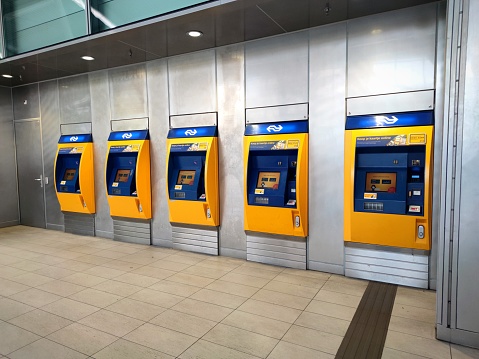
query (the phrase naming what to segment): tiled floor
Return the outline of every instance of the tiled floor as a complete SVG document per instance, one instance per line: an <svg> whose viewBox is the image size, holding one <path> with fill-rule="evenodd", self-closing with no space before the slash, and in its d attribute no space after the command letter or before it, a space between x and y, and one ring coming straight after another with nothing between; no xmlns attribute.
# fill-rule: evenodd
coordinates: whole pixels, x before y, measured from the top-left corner
<svg viewBox="0 0 479 359"><path fill-rule="evenodd" d="M264 265L226 257L214 257L167 249L115 242L107 239L77 236L54 231L18 226L0 229L0 355L13 359L95 358L99 359L200 358L267 358L271 359L292 358L333 358L339 346L364 292L367 282L319 272L294 270ZM447 344L434 339L435 293L399 287L388 334L383 358L479 358L479 351Z"/></svg>

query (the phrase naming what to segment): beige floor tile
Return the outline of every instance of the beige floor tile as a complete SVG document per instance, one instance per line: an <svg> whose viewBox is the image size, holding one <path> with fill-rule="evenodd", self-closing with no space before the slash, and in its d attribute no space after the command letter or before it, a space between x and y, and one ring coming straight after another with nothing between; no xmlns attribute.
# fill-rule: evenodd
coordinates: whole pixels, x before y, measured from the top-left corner
<svg viewBox="0 0 479 359"><path fill-rule="evenodd" d="M0 254L0 264L7 265L11 265L14 263L22 261L22 259L20 258L9 255Z"/></svg>
<svg viewBox="0 0 479 359"><path fill-rule="evenodd" d="M62 268L55 266L45 266L45 267L34 271L34 273L49 277L55 279L60 279L76 273L75 271L64 268Z"/></svg>
<svg viewBox="0 0 479 359"><path fill-rule="evenodd" d="M205 260L196 264L196 266L198 266L210 268L215 269L226 270L230 271L238 267L243 264L242 262L238 262L236 263L232 262L220 261L215 261L208 259Z"/></svg>
<svg viewBox="0 0 479 359"><path fill-rule="evenodd" d="M61 299L61 296L56 295L51 293L40 290L35 288L32 288L25 291L16 294L9 297L12 299L34 307L38 308Z"/></svg>
<svg viewBox="0 0 479 359"><path fill-rule="evenodd" d="M167 310L156 317L150 321L150 323L176 331L182 333L187 334L199 338L206 334L210 330L218 323L213 321L202 318L194 316L184 313L171 310Z"/></svg>
<svg viewBox="0 0 479 359"><path fill-rule="evenodd" d="M7 321L18 316L26 313L35 309L34 307L25 304L8 298L0 298L0 320Z"/></svg>
<svg viewBox="0 0 479 359"><path fill-rule="evenodd" d="M10 264L10 267L23 270L27 272L32 272L42 268L49 267L49 265L35 262L31 260L24 260L22 261Z"/></svg>
<svg viewBox="0 0 479 359"><path fill-rule="evenodd" d="M104 278L108 279L112 279L126 273L125 271L121 271L114 269L102 266L94 266L82 272L84 273Z"/></svg>
<svg viewBox="0 0 479 359"><path fill-rule="evenodd" d="M330 303L321 301L313 300L308 306L305 310L306 312L310 312L344 320L351 321L357 309L349 307Z"/></svg>
<svg viewBox="0 0 479 359"><path fill-rule="evenodd" d="M332 355L312 349L301 346L283 341L280 341L278 344L267 358L270 359L289 359L293 358L310 359L334 359L334 355Z"/></svg>
<svg viewBox="0 0 479 359"><path fill-rule="evenodd" d="M242 305L237 309L239 310L253 314L289 323L294 323L301 313L301 311L296 309L286 307L264 302L249 299Z"/></svg>
<svg viewBox="0 0 479 359"><path fill-rule="evenodd" d="M118 281L135 285L143 287L149 287L154 284L160 281L160 279L158 279L151 277L133 273L129 272L119 276L114 279Z"/></svg>
<svg viewBox="0 0 479 359"><path fill-rule="evenodd" d="M184 297L179 296L168 293L153 290L146 288L139 291L130 296L130 299L132 299L147 303L166 308L170 308L175 305L182 301Z"/></svg>
<svg viewBox="0 0 479 359"><path fill-rule="evenodd" d="M180 272L168 278L169 281L172 281L184 284L191 285L203 288L204 287L210 284L214 281L214 279L188 274L181 272Z"/></svg>
<svg viewBox="0 0 479 359"><path fill-rule="evenodd" d="M100 308L66 298L63 298L55 302L49 304L41 308L41 309L50 313L55 314L62 317L73 321L77 321L99 310Z"/></svg>
<svg viewBox="0 0 479 359"><path fill-rule="evenodd" d="M92 287L108 280L102 277L96 276L84 273L75 273L71 275L62 279L64 281L79 285L86 287Z"/></svg>
<svg viewBox="0 0 479 359"><path fill-rule="evenodd" d="M315 288L298 285L273 280L266 284L263 289L265 289L273 291L302 297L310 299L313 299L317 292L318 294L318 289Z"/></svg>
<svg viewBox="0 0 479 359"><path fill-rule="evenodd" d="M237 308L247 300L247 298L242 297L230 294L219 292L208 289L203 289L190 296L191 299L193 299L214 304L221 306L227 307L233 309Z"/></svg>
<svg viewBox="0 0 479 359"><path fill-rule="evenodd" d="M102 265L103 266L107 263L113 260L112 259L93 255L89 254L91 255L85 255L77 258L74 260L78 261L93 265L94 266L98 266Z"/></svg>
<svg viewBox="0 0 479 359"><path fill-rule="evenodd" d="M347 306L354 308L357 308L360 302L362 297L343 293L333 292L323 289L321 289L317 294L314 299L319 300L325 302Z"/></svg>
<svg viewBox="0 0 479 359"><path fill-rule="evenodd" d="M12 359L77 359L83 359L88 357L84 354L80 353L64 346L44 338L41 339L22 348L10 354L9 357Z"/></svg>
<svg viewBox="0 0 479 359"><path fill-rule="evenodd" d="M184 353L179 356L180 359L257 359L258 357L213 343L204 340L200 340L187 349Z"/></svg>
<svg viewBox="0 0 479 359"><path fill-rule="evenodd" d="M219 324L205 335L203 339L214 343L228 347L232 349L240 351L263 358L266 358L279 341L276 339L234 327L222 324Z"/></svg>
<svg viewBox="0 0 479 359"><path fill-rule="evenodd" d="M90 288L87 289L69 296L69 298L77 301L92 305L99 308L103 308L113 304L122 299L123 297L113 294L105 292Z"/></svg>
<svg viewBox="0 0 479 359"><path fill-rule="evenodd" d="M13 281L0 278L0 295L3 296L11 296L15 294L26 290L30 288L29 286L16 282Z"/></svg>
<svg viewBox="0 0 479 359"><path fill-rule="evenodd" d="M170 257L166 257L166 259L162 259L158 261L154 262L148 265L150 266L167 270L177 272L181 271L191 266L193 264L188 264L172 261L166 260Z"/></svg>
<svg viewBox="0 0 479 359"><path fill-rule="evenodd" d="M301 314L294 324L316 330L340 336L344 336L350 324L350 321L348 321L323 315L307 312L302 312Z"/></svg>
<svg viewBox="0 0 479 359"><path fill-rule="evenodd" d="M140 251L142 249L140 248L128 246L124 244L121 244L110 248L111 251L119 252L127 254L132 254Z"/></svg>
<svg viewBox="0 0 479 359"><path fill-rule="evenodd" d="M134 270L144 265L120 260L113 260L111 261L103 264L101 265L110 268L127 272Z"/></svg>
<svg viewBox="0 0 479 359"><path fill-rule="evenodd" d="M9 279L13 277L27 273L27 271L20 269L8 266L2 266L4 265L0 266L0 278L7 279Z"/></svg>
<svg viewBox="0 0 479 359"><path fill-rule="evenodd" d="M236 283L232 283L222 280L218 280L206 286L206 289L209 289L224 293L231 294L247 298L249 298L259 290L259 288L240 284Z"/></svg>
<svg viewBox="0 0 479 359"><path fill-rule="evenodd" d="M191 299L187 298L170 309L177 311L217 322L219 322L232 312L232 309L212 304Z"/></svg>
<svg viewBox="0 0 479 359"><path fill-rule="evenodd" d="M67 260L67 261L54 265L57 267L69 269L75 271L84 271L95 266L94 264L87 263L75 260Z"/></svg>
<svg viewBox="0 0 479 359"><path fill-rule="evenodd" d="M165 279L175 274L177 272L165 269L155 267L151 266L144 266L129 272L132 273L147 276L158 279Z"/></svg>
<svg viewBox="0 0 479 359"><path fill-rule="evenodd" d="M310 299L300 297L293 295L281 293L263 289L262 289L252 296L252 299L262 301L287 307L295 309L303 310L310 304Z"/></svg>
<svg viewBox="0 0 479 359"><path fill-rule="evenodd" d="M461 346L455 344L451 344L451 349L452 359L479 359L479 349L475 349Z"/></svg>
<svg viewBox="0 0 479 359"><path fill-rule="evenodd" d="M58 330L71 324L73 322L66 319L50 313L46 312L42 310L36 309L10 320L10 323L29 331L39 335L43 337L48 335Z"/></svg>
<svg viewBox="0 0 479 359"><path fill-rule="evenodd" d="M251 261L246 261L244 259L242 265L245 266L249 267L254 268L278 272L278 273L284 271L285 267L278 266Z"/></svg>
<svg viewBox="0 0 479 359"><path fill-rule="evenodd" d="M38 289L52 293L58 295L66 297L86 289L86 287L77 284L66 282L62 280L54 280L37 287Z"/></svg>
<svg viewBox="0 0 479 359"><path fill-rule="evenodd" d="M36 257L32 259L32 261L49 265L56 265L60 263L64 262L68 259L53 256L51 255L41 255L43 256Z"/></svg>
<svg viewBox="0 0 479 359"><path fill-rule="evenodd" d="M34 273L30 272L25 274L17 276L11 279L12 280L19 283L32 287L37 287L54 280L53 278L41 275Z"/></svg>
<svg viewBox="0 0 479 359"><path fill-rule="evenodd" d="M74 323L48 336L49 337L46 338L77 351L88 355L92 355L109 345L118 339L117 337L95 329L76 323Z"/></svg>
<svg viewBox="0 0 479 359"><path fill-rule="evenodd" d="M127 298L125 298L105 308L110 311L121 314L144 321L148 321L168 309L147 303L134 300Z"/></svg>
<svg viewBox="0 0 479 359"><path fill-rule="evenodd" d="M42 256L42 254L30 251L24 250L19 250L21 251L17 251L11 254L12 256L24 259L31 259Z"/></svg>
<svg viewBox="0 0 479 359"><path fill-rule="evenodd" d="M102 283L92 288L103 291L124 297L129 296L143 289L142 287L137 286L126 283L120 282L113 280L109 280Z"/></svg>
<svg viewBox="0 0 479 359"><path fill-rule="evenodd" d="M156 254L153 252L139 251L141 252L134 253L121 258L122 262L123 261L144 265L147 265L157 261L165 257L169 256L169 254L158 253Z"/></svg>
<svg viewBox="0 0 479 359"><path fill-rule="evenodd" d="M189 253L185 252L181 252L177 254L176 254L166 257L166 260L181 263L191 265L189 266L194 265L201 261L205 259L206 258L201 257L197 257L189 255Z"/></svg>
<svg viewBox="0 0 479 359"><path fill-rule="evenodd" d="M324 290L352 295L362 297L364 293L367 286L364 285L364 281L352 282L346 282L329 280L322 288Z"/></svg>
<svg viewBox="0 0 479 359"><path fill-rule="evenodd" d="M98 359L174 359L174 357L147 347L122 339L120 339L113 343L91 357Z"/></svg>
<svg viewBox="0 0 479 359"><path fill-rule="evenodd" d="M116 252L108 249L106 250L102 250L94 253L97 256L113 259L118 259L126 256L129 254L118 252Z"/></svg>
<svg viewBox="0 0 479 359"><path fill-rule="evenodd" d="M230 272L221 278L222 282L223 281L245 285L253 287L260 288L264 287L270 280L264 278L245 275L241 274L233 273Z"/></svg>
<svg viewBox="0 0 479 359"><path fill-rule="evenodd" d="M451 357L449 344L441 341L428 339L393 331L388 331L387 338L386 337L385 347L433 359L450 359Z"/></svg>
<svg viewBox="0 0 479 359"><path fill-rule="evenodd" d="M144 322L121 314L102 309L80 320L79 323L102 331L116 336L121 337L127 334L140 326L144 324Z"/></svg>
<svg viewBox="0 0 479 359"><path fill-rule="evenodd" d="M275 280L291 284L293 284L305 286L313 288L318 289L318 290L322 288L326 281L324 279L318 278L312 278L301 276L283 273L280 273L279 275L275 277Z"/></svg>
<svg viewBox="0 0 479 359"><path fill-rule="evenodd" d="M174 356L178 356L195 342L198 338L184 334L147 323L125 336L125 339L136 343L162 352Z"/></svg>
<svg viewBox="0 0 479 359"><path fill-rule="evenodd" d="M70 251L86 254L91 254L102 251L101 250L101 249L96 248L87 246L83 245L85 246L79 246L71 248L70 247Z"/></svg>
<svg viewBox="0 0 479 359"><path fill-rule="evenodd" d="M193 286L180 283L167 280L163 280L149 287L149 289L156 290L185 297L188 297L193 294L197 292L202 289L199 287Z"/></svg>
<svg viewBox="0 0 479 359"><path fill-rule="evenodd" d="M291 324L268 318L236 310L232 313L220 323L246 330L259 334L278 339L281 339L291 326Z"/></svg>
<svg viewBox="0 0 479 359"><path fill-rule="evenodd" d="M311 270L306 270L290 268L285 268L283 272L281 273L285 274L296 275L300 276L314 279L318 280L323 281L329 280L332 274L323 272Z"/></svg>
<svg viewBox="0 0 479 359"><path fill-rule="evenodd" d="M37 335L13 325L5 322L0 321L0 354L6 355L19 349L41 338Z"/></svg>
<svg viewBox="0 0 479 359"><path fill-rule="evenodd" d="M218 279L222 277L226 274L230 272L230 270L228 269L222 269L212 268L196 265L194 265L182 271L182 273L191 274L208 278L214 279Z"/></svg>
<svg viewBox="0 0 479 359"><path fill-rule="evenodd" d="M382 359L423 359L426 358L422 356L418 356L413 354L400 351L388 348L384 348L383 351L382 355Z"/></svg>
<svg viewBox="0 0 479 359"><path fill-rule="evenodd" d="M244 265L241 266L233 270L232 273L247 275L263 278L271 280L275 278L280 272L268 270L268 269L257 268L251 267Z"/></svg>
<svg viewBox="0 0 479 359"><path fill-rule="evenodd" d="M436 314L435 310L422 308L417 307L403 304L395 303L393 307L392 315L408 319L411 319L428 323L435 324L436 318Z"/></svg>
<svg viewBox="0 0 479 359"><path fill-rule="evenodd" d="M55 256L58 257L66 259L74 259L84 255L84 254L67 250L61 250L54 253Z"/></svg>
<svg viewBox="0 0 479 359"><path fill-rule="evenodd" d="M389 325L388 330L392 330L398 332L417 336L430 339L435 339L435 324L395 316L391 316Z"/></svg>
<svg viewBox="0 0 479 359"><path fill-rule="evenodd" d="M335 355L341 344L343 337L332 334L319 331L295 325L293 325L285 335L282 340L288 342L330 354Z"/></svg>
<svg viewBox="0 0 479 359"><path fill-rule="evenodd" d="M436 293L435 291L419 289L399 286L397 292L395 299L395 303L418 307L422 308L435 310L436 304Z"/></svg>

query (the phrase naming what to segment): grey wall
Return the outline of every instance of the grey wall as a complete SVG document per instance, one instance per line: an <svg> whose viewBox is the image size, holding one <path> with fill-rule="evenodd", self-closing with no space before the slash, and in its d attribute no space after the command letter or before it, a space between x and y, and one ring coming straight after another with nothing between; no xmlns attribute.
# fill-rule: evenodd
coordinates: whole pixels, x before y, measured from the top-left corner
<svg viewBox="0 0 479 359"><path fill-rule="evenodd" d="M2 167L2 171L0 171L0 198L2 198L2 204L0 207L0 227L8 226L18 224L19 220L18 201L15 155L13 117L12 92L10 88L0 87L0 152Z"/></svg>

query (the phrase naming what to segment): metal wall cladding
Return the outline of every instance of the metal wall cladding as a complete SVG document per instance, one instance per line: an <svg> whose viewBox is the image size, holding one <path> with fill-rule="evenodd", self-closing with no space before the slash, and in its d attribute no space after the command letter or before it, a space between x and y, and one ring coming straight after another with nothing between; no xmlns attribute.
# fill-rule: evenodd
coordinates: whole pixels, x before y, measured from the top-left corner
<svg viewBox="0 0 479 359"><path fill-rule="evenodd" d="M95 216L93 215L77 213L65 212L64 215L64 222L65 232L75 234L87 236L95 236Z"/></svg>
<svg viewBox="0 0 479 359"><path fill-rule="evenodd" d="M167 61L163 59L147 63L148 88L148 92L151 96L149 101L150 141L151 172L152 204L152 219L151 224L152 244L168 247L172 247L172 229L169 221L168 210L169 212L166 196L167 191L166 184L166 141L169 128L168 78L167 69Z"/></svg>
<svg viewBox="0 0 479 359"><path fill-rule="evenodd" d="M118 241L141 244L147 245L151 245L151 223L149 220L147 221L124 218L120 219L116 217L113 221L114 229L114 235L113 239Z"/></svg>
<svg viewBox="0 0 479 359"><path fill-rule="evenodd" d="M273 106L308 102L308 31L300 32L252 42L245 44L246 108Z"/></svg>
<svg viewBox="0 0 479 359"><path fill-rule="evenodd" d="M245 96L244 77L244 45L235 45L217 49L218 99L218 131L220 210L219 248L220 254L241 258L246 258L246 235L244 231L244 201L243 194L244 190L243 169L243 138L245 119L244 101Z"/></svg>
<svg viewBox="0 0 479 359"><path fill-rule="evenodd" d="M90 89L88 79L88 75L82 75L58 80L59 96L59 101L61 118L60 119L61 124L66 124L91 122L91 104Z"/></svg>
<svg viewBox="0 0 479 359"><path fill-rule="evenodd" d="M301 269L306 269L306 255L307 249L306 239L301 239L297 238L293 240L289 237L255 233L255 234L247 234L247 259L251 261L292 268Z"/></svg>
<svg viewBox="0 0 479 359"><path fill-rule="evenodd" d="M348 86L347 97L353 97L430 89L434 88L435 78L436 22L437 7L435 3L415 7L356 19L348 22Z"/></svg>
<svg viewBox="0 0 479 359"><path fill-rule="evenodd" d="M473 16L479 14L479 3L472 1L469 6L469 20L467 36L467 61L465 77L464 104L464 119L462 135L462 172L460 182L460 221L458 227L459 238L456 246L457 256L454 260L458 267L453 269L453 278L457 278L456 288L452 289L457 293L457 299L453 299L452 308L457 309L457 328L476 333L475 346L479 345L479 312L476 307L479 302L479 287L477 283L477 275L479 271L479 263L478 259L479 247L478 235L479 231L478 214L477 216L479 193L479 188L476 183L479 175L479 109L476 102L479 97L479 75L477 71L479 64L479 25Z"/></svg>
<svg viewBox="0 0 479 359"><path fill-rule="evenodd" d="M92 111L92 132L94 137L93 148L94 146L95 193L96 207L95 228L95 232L97 236L108 238L113 238L113 224L106 195L105 166L107 151L107 144L110 131L110 108L105 104L109 104L108 79L108 73L105 71L92 73L89 77Z"/></svg>
<svg viewBox="0 0 479 359"><path fill-rule="evenodd" d="M110 70L108 71L109 79L109 90L110 94L109 99L112 120L120 119L139 118L148 117L148 102L146 78L146 64L141 64Z"/></svg>
<svg viewBox="0 0 479 359"><path fill-rule="evenodd" d="M0 198L2 198L2 204L0 207L0 227L17 224L19 220L17 184L15 156L14 132L13 121L13 110L11 89L2 87L0 89L0 161L2 165L2 171L0 171L0 183L3 183L0 187Z"/></svg>
<svg viewBox="0 0 479 359"><path fill-rule="evenodd" d="M346 23L339 23L311 30L310 37L310 96L309 100L310 112L309 130L310 134L309 151L310 155L309 176L310 181L309 196L309 222L308 265L310 269L322 270L342 274L344 273L343 192L343 185L340 180L344 175L344 136L346 77Z"/></svg>
<svg viewBox="0 0 479 359"><path fill-rule="evenodd" d="M216 59L216 54L215 50L209 50L175 57L168 59L169 96L170 106L170 115L177 115L198 113L213 112L217 111Z"/></svg>
<svg viewBox="0 0 479 359"><path fill-rule="evenodd" d="M44 172L44 176L48 178L48 184L45 184L46 226L50 229L64 230L64 220L56 194L55 189L55 184L54 165L57 147L57 143L60 137L60 112L58 90L58 83L55 79L54 81L43 82L39 84L40 98L40 105L42 117L41 122L43 152Z"/></svg>
<svg viewBox="0 0 479 359"><path fill-rule="evenodd" d="M14 116L15 120L38 118L40 117L39 95L38 88L39 84L31 84L31 85L16 87L12 89Z"/></svg>
<svg viewBox="0 0 479 359"><path fill-rule="evenodd" d="M218 255L218 229L216 228L207 229L191 228L172 226L172 234L173 248L181 250L213 255Z"/></svg>

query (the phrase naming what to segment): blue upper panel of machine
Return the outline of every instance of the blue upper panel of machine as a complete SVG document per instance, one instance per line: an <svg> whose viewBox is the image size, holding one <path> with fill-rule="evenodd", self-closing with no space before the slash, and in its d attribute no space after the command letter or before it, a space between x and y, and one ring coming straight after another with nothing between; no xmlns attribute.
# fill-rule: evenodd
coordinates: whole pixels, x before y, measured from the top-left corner
<svg viewBox="0 0 479 359"><path fill-rule="evenodd" d="M217 137L217 126L202 126L204 127L180 128L170 129L167 137L168 139L177 138L203 137Z"/></svg>
<svg viewBox="0 0 479 359"><path fill-rule="evenodd" d="M395 127L422 126L434 124L434 118L433 111L415 111L417 112L394 113L388 114L368 115L348 116L346 122L346 130L374 128Z"/></svg>
<svg viewBox="0 0 479 359"><path fill-rule="evenodd" d="M73 135L62 135L59 140L58 143L73 143L71 144L78 143L87 143L92 142L92 134L77 134Z"/></svg>
<svg viewBox="0 0 479 359"><path fill-rule="evenodd" d="M286 134L299 133L308 133L308 120L303 120L301 121L297 121L274 123L254 124L250 125L246 125L245 132L245 136L258 135Z"/></svg>
<svg viewBox="0 0 479 359"><path fill-rule="evenodd" d="M147 140L149 139L149 135L148 130L137 130L133 131L127 131L111 132L108 141L118 141L137 140Z"/></svg>

